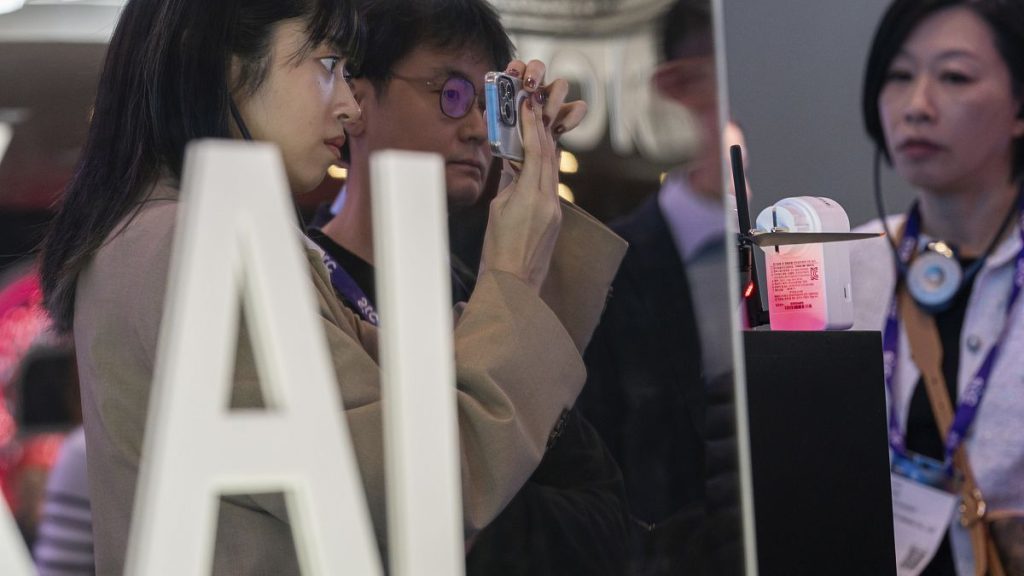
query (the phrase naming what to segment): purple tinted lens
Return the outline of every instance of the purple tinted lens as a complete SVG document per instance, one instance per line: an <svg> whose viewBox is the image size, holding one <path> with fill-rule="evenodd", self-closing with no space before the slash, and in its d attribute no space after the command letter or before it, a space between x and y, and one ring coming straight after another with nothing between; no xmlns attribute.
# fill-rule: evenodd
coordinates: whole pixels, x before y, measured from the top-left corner
<svg viewBox="0 0 1024 576"><path fill-rule="evenodd" d="M468 113L475 99L475 91L474 87L470 81L464 78L458 77L451 77L445 81L442 87L440 95L440 104L442 112L446 115L453 118L462 118Z"/></svg>

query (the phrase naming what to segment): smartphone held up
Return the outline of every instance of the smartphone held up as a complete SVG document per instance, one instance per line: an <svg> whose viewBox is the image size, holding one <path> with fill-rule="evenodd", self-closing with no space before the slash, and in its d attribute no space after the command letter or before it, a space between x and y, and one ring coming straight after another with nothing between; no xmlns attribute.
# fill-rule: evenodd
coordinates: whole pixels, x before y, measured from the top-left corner
<svg viewBox="0 0 1024 576"><path fill-rule="evenodd" d="M485 78L486 117L489 143L493 155L502 158L519 162L524 160L522 132L519 114L523 100L529 96L523 89L519 79L501 72L489 72Z"/></svg>

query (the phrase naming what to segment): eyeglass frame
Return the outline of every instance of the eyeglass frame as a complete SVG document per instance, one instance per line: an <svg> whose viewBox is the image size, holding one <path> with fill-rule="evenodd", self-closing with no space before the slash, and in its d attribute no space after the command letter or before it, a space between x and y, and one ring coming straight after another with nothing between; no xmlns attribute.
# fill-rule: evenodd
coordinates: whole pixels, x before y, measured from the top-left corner
<svg viewBox="0 0 1024 576"><path fill-rule="evenodd" d="M481 112L485 109L485 100L482 93L478 91L475 84L466 76L458 73L450 73L443 80L439 82L436 77L422 77L408 76L392 72L389 77L410 82L422 84L426 85L430 90L438 92L438 105L440 110L445 117L455 120L460 120L468 116L474 108L473 104L469 105L461 116L453 116L444 110L443 99L445 85L452 80L460 80L466 82L472 90L472 96L471 100Z"/></svg>

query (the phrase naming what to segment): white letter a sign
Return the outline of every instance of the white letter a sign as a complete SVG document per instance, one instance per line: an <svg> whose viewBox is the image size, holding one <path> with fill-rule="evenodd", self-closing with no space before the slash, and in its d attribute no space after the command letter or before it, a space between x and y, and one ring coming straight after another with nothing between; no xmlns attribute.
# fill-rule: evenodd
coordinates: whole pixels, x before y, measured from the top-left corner
<svg viewBox="0 0 1024 576"><path fill-rule="evenodd" d="M272 145L224 141L206 141L189 146L163 322L126 569L129 575L209 575L212 563L217 509L220 495L283 492L303 575L380 575L382 570L359 474L315 302L279 154ZM241 294L267 410L229 410Z"/></svg>

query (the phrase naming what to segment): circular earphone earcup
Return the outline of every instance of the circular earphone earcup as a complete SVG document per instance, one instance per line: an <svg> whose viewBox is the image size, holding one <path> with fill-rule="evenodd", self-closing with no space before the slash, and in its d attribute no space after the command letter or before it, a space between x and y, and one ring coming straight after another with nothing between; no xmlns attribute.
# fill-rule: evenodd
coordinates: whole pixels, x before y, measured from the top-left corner
<svg viewBox="0 0 1024 576"><path fill-rule="evenodd" d="M907 287L914 300L924 309L933 313L940 312L948 309L962 284L964 273L959 263L955 257L945 255L932 250L926 250L920 254L913 260L908 268L906 276Z"/></svg>

